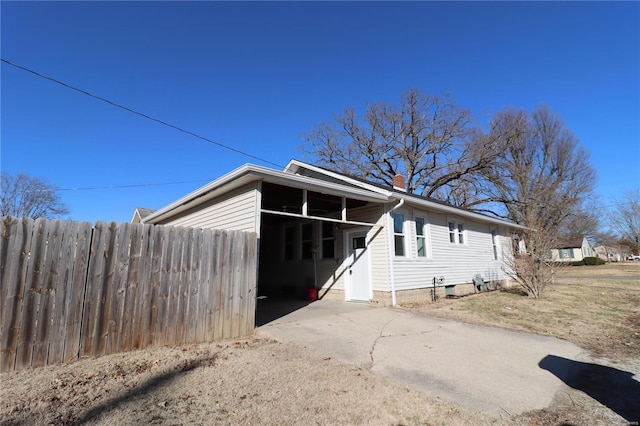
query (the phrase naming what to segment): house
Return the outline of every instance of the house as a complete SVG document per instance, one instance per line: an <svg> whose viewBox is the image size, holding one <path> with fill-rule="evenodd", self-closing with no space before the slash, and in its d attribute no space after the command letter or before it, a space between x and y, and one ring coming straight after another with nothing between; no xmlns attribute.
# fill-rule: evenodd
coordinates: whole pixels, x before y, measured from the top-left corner
<svg viewBox="0 0 640 426"><path fill-rule="evenodd" d="M505 283L509 278L505 271L505 260L510 256L514 233L524 228L515 224L459 208L427 198L405 193L404 177L397 175L392 189L298 161L293 159L282 171L249 164L238 168L161 209L142 218L143 223L249 231L259 235L258 295L273 295L280 294L301 295L309 288L316 288L320 297L352 301L368 301L382 306L429 298L435 281L439 293L460 294L474 291L473 278L479 275L482 280Z"/></svg>
<svg viewBox="0 0 640 426"><path fill-rule="evenodd" d="M131 220L131 223L135 224L136 223L141 223L144 218L148 216L152 213L154 212L154 210L145 208L141 208L139 207L135 209L133 216Z"/></svg>
<svg viewBox="0 0 640 426"><path fill-rule="evenodd" d="M613 262L618 262L622 261L624 257L620 252L619 247L615 247L604 245L600 245L593 248L594 255L606 261Z"/></svg>
<svg viewBox="0 0 640 426"><path fill-rule="evenodd" d="M585 236L579 236L559 240L558 248L551 250L551 259L560 262L569 262L580 261L586 257L594 257L594 252L590 244Z"/></svg>

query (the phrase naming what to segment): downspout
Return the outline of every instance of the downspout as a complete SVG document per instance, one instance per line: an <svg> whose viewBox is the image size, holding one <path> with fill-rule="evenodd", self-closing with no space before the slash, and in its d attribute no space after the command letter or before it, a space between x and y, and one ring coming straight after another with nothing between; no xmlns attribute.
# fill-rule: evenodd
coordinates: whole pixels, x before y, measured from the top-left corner
<svg viewBox="0 0 640 426"><path fill-rule="evenodd" d="M388 228L392 231L389 240L389 248L390 270L390 278L392 301L392 306L396 306L396 294L395 283L394 264L395 250L394 246L393 229L393 218L392 213L403 205L406 199L401 198L399 202L394 207L390 209L388 213L389 216L388 221L392 225Z"/></svg>

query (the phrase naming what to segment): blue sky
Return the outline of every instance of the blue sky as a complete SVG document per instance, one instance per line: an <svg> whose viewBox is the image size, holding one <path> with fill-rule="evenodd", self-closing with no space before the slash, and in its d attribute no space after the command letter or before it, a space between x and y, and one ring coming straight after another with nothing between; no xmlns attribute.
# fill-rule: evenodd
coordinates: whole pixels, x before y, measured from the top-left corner
<svg viewBox="0 0 640 426"><path fill-rule="evenodd" d="M292 158L303 158L301 134L349 106L362 111L370 101L396 102L404 90L412 86L430 94L449 93L482 124L490 114L509 106L531 110L543 103L559 114L589 152L598 174L597 195L606 206L625 191L640 188L640 2L452 2L367 3L311 2L0 2L2 58L276 164L284 165ZM114 107L2 63L1 70L1 170L43 178L59 188L73 220L129 221L136 207L159 208L246 162L259 162ZM122 188L116 186L184 182L189 183ZM110 189L68 189L106 186Z"/></svg>

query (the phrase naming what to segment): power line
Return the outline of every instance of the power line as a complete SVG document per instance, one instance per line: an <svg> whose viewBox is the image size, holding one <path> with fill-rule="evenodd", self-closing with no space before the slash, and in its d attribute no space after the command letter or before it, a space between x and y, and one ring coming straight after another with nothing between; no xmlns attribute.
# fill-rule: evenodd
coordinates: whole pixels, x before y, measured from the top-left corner
<svg viewBox="0 0 640 426"><path fill-rule="evenodd" d="M265 159L210 139L193 132L153 117L107 99L70 85L51 77L42 74L36 71L14 63L0 57L1 61L16 68L32 74L88 96L129 112L179 131L218 146L231 151L276 167L282 168L283 166Z"/></svg>
<svg viewBox="0 0 640 426"><path fill-rule="evenodd" d="M124 185L100 186L89 187L67 188L56 188L57 191L78 191L89 190L112 189L118 189L139 187L143 187L160 186L181 184L201 182L210 182L207 180L192 180L190 181L167 182L161 183L132 184Z"/></svg>

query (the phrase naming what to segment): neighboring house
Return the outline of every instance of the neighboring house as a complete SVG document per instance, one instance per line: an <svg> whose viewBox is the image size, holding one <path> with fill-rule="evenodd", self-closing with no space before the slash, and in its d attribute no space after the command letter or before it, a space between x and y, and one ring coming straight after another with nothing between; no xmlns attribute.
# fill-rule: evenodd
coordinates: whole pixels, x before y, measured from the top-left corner
<svg viewBox="0 0 640 426"><path fill-rule="evenodd" d="M604 245L600 245L593 248L594 255L606 261L615 262L619 262L623 260L623 256L620 254L620 250L616 247L612 247Z"/></svg>
<svg viewBox="0 0 640 426"><path fill-rule="evenodd" d="M586 237L582 236L581 237L577 237L561 240L559 242L558 248L551 250L551 258L556 261L563 262L569 262L580 261L585 257L594 257L594 252Z"/></svg>
<svg viewBox="0 0 640 426"><path fill-rule="evenodd" d="M131 223L141 223L143 219L152 214L155 210L144 208L136 208L136 209L131 220Z"/></svg>
<svg viewBox="0 0 640 426"><path fill-rule="evenodd" d="M370 301L383 305L406 301L430 298L434 278L445 278L437 287L447 286L448 293L462 294L474 291L473 278L479 274L483 280L506 283L505 259L510 257L514 234L524 228L515 224L451 206L428 198L407 194L404 190L404 178L398 175L394 181L397 187L388 188L294 160L282 171L246 164L142 219L143 223L250 231L259 235L258 295L303 294L308 287L317 287L320 296L352 301Z"/></svg>

